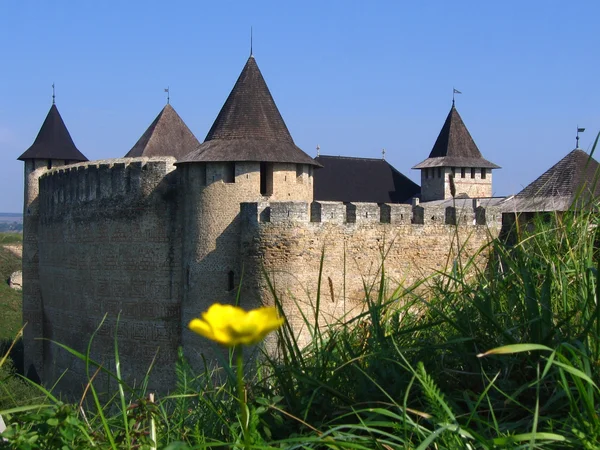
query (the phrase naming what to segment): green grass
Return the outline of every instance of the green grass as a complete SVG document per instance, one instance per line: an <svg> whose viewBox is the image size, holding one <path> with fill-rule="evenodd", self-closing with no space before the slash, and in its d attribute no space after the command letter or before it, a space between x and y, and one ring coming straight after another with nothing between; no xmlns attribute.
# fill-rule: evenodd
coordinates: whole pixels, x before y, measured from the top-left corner
<svg viewBox="0 0 600 450"><path fill-rule="evenodd" d="M22 243L23 239L23 235L22 233L14 232L0 232L0 245L11 244L18 244Z"/></svg>

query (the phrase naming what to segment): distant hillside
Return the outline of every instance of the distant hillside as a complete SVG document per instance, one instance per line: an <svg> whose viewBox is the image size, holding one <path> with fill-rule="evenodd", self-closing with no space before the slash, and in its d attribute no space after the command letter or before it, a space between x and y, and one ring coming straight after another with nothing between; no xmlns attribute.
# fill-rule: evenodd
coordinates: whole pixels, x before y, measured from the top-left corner
<svg viewBox="0 0 600 450"><path fill-rule="evenodd" d="M0 213L0 232L22 232L23 228L23 218L21 213Z"/></svg>
<svg viewBox="0 0 600 450"><path fill-rule="evenodd" d="M12 222L21 223L23 222L23 218L22 213L10 213L0 212L0 223L7 222Z"/></svg>

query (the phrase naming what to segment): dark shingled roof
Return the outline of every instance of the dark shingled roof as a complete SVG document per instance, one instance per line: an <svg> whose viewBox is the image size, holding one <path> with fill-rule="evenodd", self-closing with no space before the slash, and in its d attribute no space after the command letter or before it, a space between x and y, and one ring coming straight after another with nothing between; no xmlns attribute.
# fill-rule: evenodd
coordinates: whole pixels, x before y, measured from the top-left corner
<svg viewBox="0 0 600 450"><path fill-rule="evenodd" d="M273 99L253 56L250 56L230 94L207 135L204 143L191 153L180 159L177 163L227 161L255 161L301 163L317 166L319 164L294 144L293 140Z"/></svg>
<svg viewBox="0 0 600 450"><path fill-rule="evenodd" d="M161 111L152 123L125 157L146 157L169 156L180 158L188 154L199 146L199 142L181 118L170 104L167 104Z"/></svg>
<svg viewBox="0 0 600 450"><path fill-rule="evenodd" d="M588 193L593 192L594 197L600 195L600 182L598 178L600 175L598 162L581 149L575 149L517 194L518 198L545 197L563 197L567 196L573 198L582 190Z"/></svg>
<svg viewBox="0 0 600 450"><path fill-rule="evenodd" d="M423 169L431 167L465 167L486 168L495 169L500 167L484 158L473 140L462 119L454 105L453 105L449 113L431 152L428 159L414 166L413 169Z"/></svg>
<svg viewBox="0 0 600 450"><path fill-rule="evenodd" d="M19 160L38 159L53 159L75 161L89 161L76 147L55 104L53 103L32 146L28 149L18 158Z"/></svg>
<svg viewBox="0 0 600 450"><path fill-rule="evenodd" d="M315 159L324 167L314 172L314 200L320 201L366 202L383 203L400 203L409 202L411 198L419 195L420 187L398 171L386 161L381 159L359 158L328 156L319 156Z"/></svg>

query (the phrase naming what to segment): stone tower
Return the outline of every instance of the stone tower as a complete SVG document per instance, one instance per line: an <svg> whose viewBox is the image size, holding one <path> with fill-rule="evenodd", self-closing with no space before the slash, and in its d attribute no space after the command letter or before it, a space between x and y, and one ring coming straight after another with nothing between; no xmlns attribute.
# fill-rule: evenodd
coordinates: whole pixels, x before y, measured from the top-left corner
<svg viewBox="0 0 600 450"><path fill-rule="evenodd" d="M18 159L25 162L24 174L23 248L23 320L27 325L24 331L25 360L24 369L28 374L32 374L32 368L36 371L39 377L43 376L42 370L44 363L44 346L43 341L34 339L43 337L42 298L39 281L39 263L38 235L39 213L39 177L48 170L55 167L88 160L76 147L55 104L53 103L34 142Z"/></svg>
<svg viewBox="0 0 600 450"><path fill-rule="evenodd" d="M492 196L492 170L500 167L484 158L473 140L453 102L452 107L428 158L412 168L421 170L421 201L444 200L452 197L449 178L453 177L456 191L454 196L477 198Z"/></svg>
<svg viewBox="0 0 600 450"><path fill-rule="evenodd" d="M247 61L235 85L202 144L197 149L176 162L180 176L183 228L183 262L182 343L192 361L199 361L193 350L197 345L197 337L187 330L187 324L214 302L230 303L234 301L243 270L240 261L240 203L245 202L292 201L313 202L313 169L320 165L296 146L274 101L252 54Z"/></svg>

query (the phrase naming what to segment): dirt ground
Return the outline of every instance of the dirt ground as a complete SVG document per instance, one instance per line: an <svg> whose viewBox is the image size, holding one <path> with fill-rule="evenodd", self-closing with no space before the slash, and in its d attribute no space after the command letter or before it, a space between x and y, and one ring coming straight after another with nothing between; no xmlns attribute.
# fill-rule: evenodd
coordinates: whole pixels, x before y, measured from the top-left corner
<svg viewBox="0 0 600 450"><path fill-rule="evenodd" d="M3 245L3 247L12 253L20 258L22 258L22 244L5 244L7 245Z"/></svg>

